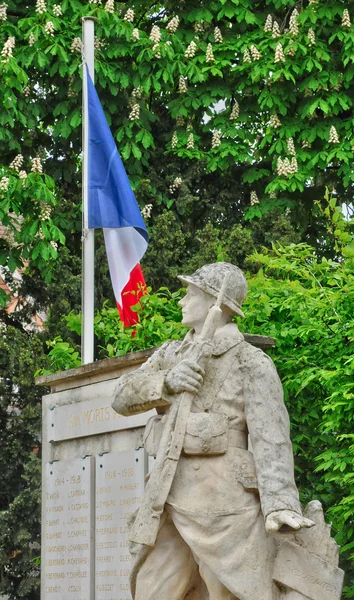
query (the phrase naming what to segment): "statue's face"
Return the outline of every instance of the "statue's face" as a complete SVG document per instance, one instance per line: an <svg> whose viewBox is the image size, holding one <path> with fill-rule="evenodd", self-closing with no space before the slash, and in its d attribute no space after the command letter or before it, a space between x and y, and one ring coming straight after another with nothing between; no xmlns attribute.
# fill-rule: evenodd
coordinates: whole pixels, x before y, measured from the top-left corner
<svg viewBox="0 0 354 600"><path fill-rule="evenodd" d="M186 326L194 329L199 332L204 322L210 308L215 304L216 300L214 297L204 292L192 284L188 284L186 295L180 300L179 304L182 309L182 324Z"/></svg>

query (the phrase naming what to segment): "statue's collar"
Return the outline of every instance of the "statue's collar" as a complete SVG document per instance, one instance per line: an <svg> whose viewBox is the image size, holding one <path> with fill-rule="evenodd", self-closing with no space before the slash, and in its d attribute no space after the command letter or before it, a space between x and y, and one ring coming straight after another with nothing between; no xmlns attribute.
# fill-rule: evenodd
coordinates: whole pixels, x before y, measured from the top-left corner
<svg viewBox="0 0 354 600"><path fill-rule="evenodd" d="M244 340L242 333L238 329L237 325L233 323L228 323L217 331L213 340L213 348L212 355L217 357L221 355ZM189 330L177 352L185 352L193 343L197 339L194 330Z"/></svg>

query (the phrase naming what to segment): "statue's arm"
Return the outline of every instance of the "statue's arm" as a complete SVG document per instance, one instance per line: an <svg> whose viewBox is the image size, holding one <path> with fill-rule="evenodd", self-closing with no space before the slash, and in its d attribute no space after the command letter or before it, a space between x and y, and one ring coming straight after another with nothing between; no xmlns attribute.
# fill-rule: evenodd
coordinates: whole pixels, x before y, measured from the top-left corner
<svg viewBox="0 0 354 600"><path fill-rule="evenodd" d="M255 464L262 509L265 519L273 513L288 511L301 516L302 514L298 493L294 479L294 466L288 413L284 404L282 386L275 368L269 357L262 353L257 352L250 359L246 370L247 374L244 379L245 412L250 437L253 449Z"/></svg>
<svg viewBox="0 0 354 600"><path fill-rule="evenodd" d="M140 368L133 372L121 376L118 380L114 395L112 406L115 411L125 416L129 416L150 410L154 408L161 408L170 406L167 390L165 388L165 377L168 371L165 367L165 355L167 344L165 344L150 357Z"/></svg>

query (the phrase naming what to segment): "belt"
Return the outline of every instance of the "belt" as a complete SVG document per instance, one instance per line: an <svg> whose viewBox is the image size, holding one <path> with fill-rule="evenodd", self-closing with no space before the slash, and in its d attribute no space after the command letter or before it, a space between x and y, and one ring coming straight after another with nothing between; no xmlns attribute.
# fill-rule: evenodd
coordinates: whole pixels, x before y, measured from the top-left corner
<svg viewBox="0 0 354 600"><path fill-rule="evenodd" d="M248 446L248 437L246 433L246 432L239 430L229 429L228 434L228 445L231 447L236 447L247 450Z"/></svg>

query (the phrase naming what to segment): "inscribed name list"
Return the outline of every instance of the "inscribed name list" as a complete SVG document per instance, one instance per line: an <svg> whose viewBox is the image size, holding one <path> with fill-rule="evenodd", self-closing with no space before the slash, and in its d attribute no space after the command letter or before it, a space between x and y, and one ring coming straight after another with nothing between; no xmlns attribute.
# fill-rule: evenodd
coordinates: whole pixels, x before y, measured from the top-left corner
<svg viewBox="0 0 354 600"><path fill-rule="evenodd" d="M98 457L96 463L96 563L95 600L131 600L131 595L129 589L129 578L131 567L131 558L128 547L128 522L130 517L142 503L144 491L144 453L143 449L108 454Z"/></svg>
<svg viewBox="0 0 354 600"><path fill-rule="evenodd" d="M42 566L44 570L44 592L41 596L48 600L94 600L94 588L92 580L93 562L93 544L92 540L93 520L93 457L61 461L46 465L44 502L45 518L44 549Z"/></svg>

